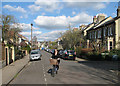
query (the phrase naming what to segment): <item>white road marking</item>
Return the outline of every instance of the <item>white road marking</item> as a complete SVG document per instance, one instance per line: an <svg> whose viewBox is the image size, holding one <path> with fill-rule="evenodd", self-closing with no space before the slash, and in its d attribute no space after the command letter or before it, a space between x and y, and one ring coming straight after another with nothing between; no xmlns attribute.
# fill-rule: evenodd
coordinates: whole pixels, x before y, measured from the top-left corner
<svg viewBox="0 0 120 86"><path fill-rule="evenodd" d="M42 64L43 70L43 74L46 86L47 86L47 81L46 77L44 64ZM43 60L42 59L42 61L43 61Z"/></svg>
<svg viewBox="0 0 120 86"><path fill-rule="evenodd" d="M47 81L46 77L45 79L45 83Z"/></svg>

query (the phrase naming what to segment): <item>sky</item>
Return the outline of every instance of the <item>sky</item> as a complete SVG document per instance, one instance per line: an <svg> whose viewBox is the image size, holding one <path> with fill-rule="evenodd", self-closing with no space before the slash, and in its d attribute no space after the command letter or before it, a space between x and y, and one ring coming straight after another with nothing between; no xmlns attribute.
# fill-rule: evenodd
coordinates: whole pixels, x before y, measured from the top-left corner
<svg viewBox="0 0 120 86"><path fill-rule="evenodd" d="M117 16L117 12L118 2L114 0L114 2L110 2L109 0L96 0L98 1L92 0L91 2L88 0L51 0L47 1L39 0L21 0L19 3L19 0L14 0L8 1L10 0L5 0L3 1L2 2L2 14L13 15L17 19L18 25L19 26L13 25L10 26L14 27L18 27L23 30L21 31L23 32L19 33L26 37L30 40L31 34L31 29L30 25L32 22L33 26L33 36L36 36L39 42L40 41L53 41L57 39L57 38L61 36L61 33L64 33L67 29L68 31L68 26L71 25L71 27L78 27L83 24L89 24L93 22L93 17L96 16L101 13L106 15L106 17L113 16L111 17L115 17Z"/></svg>

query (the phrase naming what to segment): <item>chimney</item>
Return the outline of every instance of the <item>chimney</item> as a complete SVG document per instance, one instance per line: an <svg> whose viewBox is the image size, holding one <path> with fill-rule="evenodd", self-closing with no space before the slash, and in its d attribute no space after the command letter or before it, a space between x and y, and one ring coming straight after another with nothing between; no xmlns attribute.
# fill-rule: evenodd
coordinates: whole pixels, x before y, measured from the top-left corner
<svg viewBox="0 0 120 86"><path fill-rule="evenodd" d="M97 23L97 19L96 16L94 16L93 21L93 23Z"/></svg>
<svg viewBox="0 0 120 86"><path fill-rule="evenodd" d="M117 17L120 17L120 0L118 3L117 15Z"/></svg>
<svg viewBox="0 0 120 86"><path fill-rule="evenodd" d="M103 14L99 14L97 17L97 22L99 22L105 19L105 15Z"/></svg>

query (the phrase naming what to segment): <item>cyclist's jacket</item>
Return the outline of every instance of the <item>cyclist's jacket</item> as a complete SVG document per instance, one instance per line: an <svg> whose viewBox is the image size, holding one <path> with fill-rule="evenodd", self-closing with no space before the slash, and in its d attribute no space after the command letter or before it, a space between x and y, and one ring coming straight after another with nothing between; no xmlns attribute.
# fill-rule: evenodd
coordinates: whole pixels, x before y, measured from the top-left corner
<svg viewBox="0 0 120 86"><path fill-rule="evenodd" d="M51 58L56 59L60 58L59 57L58 52L56 56L55 54L55 50L54 53L53 53Z"/></svg>

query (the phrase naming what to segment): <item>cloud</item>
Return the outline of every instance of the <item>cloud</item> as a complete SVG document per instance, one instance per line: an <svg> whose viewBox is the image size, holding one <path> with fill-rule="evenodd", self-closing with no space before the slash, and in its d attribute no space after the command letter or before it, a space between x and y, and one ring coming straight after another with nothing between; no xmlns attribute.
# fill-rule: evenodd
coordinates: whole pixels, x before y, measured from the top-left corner
<svg viewBox="0 0 120 86"><path fill-rule="evenodd" d="M68 8L76 8L81 9L82 8L86 9L90 8L96 10L98 10L106 8L106 4L107 4L109 0L105 0L107 2L105 3L104 4L104 0L98 0L99 1L94 0L88 1L90 0L44 0L46 1L40 0L36 0L34 4L35 5L31 5L27 7L30 9L32 10L30 11L36 12L41 10L39 9L42 9L48 12L50 12L57 11L55 12L60 13L60 10L67 7Z"/></svg>
<svg viewBox="0 0 120 86"><path fill-rule="evenodd" d="M40 31L35 31L33 32L33 36L36 36L39 42L40 41L53 41L60 37L62 35L59 33L63 33L67 30L54 30L56 31L46 32L48 33L43 33ZM30 40L31 40L31 32L21 32L20 34L26 37Z"/></svg>
<svg viewBox="0 0 120 86"><path fill-rule="evenodd" d="M55 16L57 17L51 16L38 16L34 21L38 27L48 29L63 29L67 28L69 24L74 25L72 26L77 25L81 23L85 24L83 23L88 23L92 22L92 16L89 15L83 12L81 13L80 13L77 15L73 17L67 16L69 17L63 16L65 15L61 16Z"/></svg>
<svg viewBox="0 0 120 86"><path fill-rule="evenodd" d="M36 0L34 5L31 5L27 7L33 11L40 11L40 8L42 8L46 11L49 12L53 12L53 11L62 9L62 7L59 3L58 1L60 0L49 0L45 1L41 0Z"/></svg>
<svg viewBox="0 0 120 86"><path fill-rule="evenodd" d="M23 16L20 16L20 18L23 18Z"/></svg>
<svg viewBox="0 0 120 86"><path fill-rule="evenodd" d="M100 13L95 16L97 16L101 14L105 15L105 17L108 17L108 15L104 13Z"/></svg>
<svg viewBox="0 0 120 86"><path fill-rule="evenodd" d="M37 37L39 41L51 41L49 40L53 41L60 37L62 35L59 33L63 33L67 30L56 30L54 31L53 31L46 33L41 34L39 37Z"/></svg>
<svg viewBox="0 0 120 86"><path fill-rule="evenodd" d="M77 13L74 11L73 10L72 15L75 15Z"/></svg>
<svg viewBox="0 0 120 86"><path fill-rule="evenodd" d="M2 8L8 9L10 11L14 11L24 13L26 13L26 10L23 10L25 9L19 6L17 7L16 8L9 5L6 5Z"/></svg>
<svg viewBox="0 0 120 86"><path fill-rule="evenodd" d="M31 36L31 32L20 32L20 34L22 34L24 36L30 37ZM43 32L39 31L33 31L33 36L36 36L41 34Z"/></svg>
<svg viewBox="0 0 120 86"><path fill-rule="evenodd" d="M110 2L110 1L115 1L115 0L62 0L63 2ZM117 0L116 1L117 1Z"/></svg>
<svg viewBox="0 0 120 86"><path fill-rule="evenodd" d="M106 5L102 3L96 3L96 5L92 8L99 10L99 9L103 9L106 8Z"/></svg>
<svg viewBox="0 0 120 86"><path fill-rule="evenodd" d="M112 13L112 16L115 17L118 15L116 13Z"/></svg>
<svg viewBox="0 0 120 86"><path fill-rule="evenodd" d="M106 7L105 3L101 2L103 1L99 1L91 0L93 1L85 0L62 0L65 2L64 5L65 6L69 8L85 8L83 9L91 8L97 10L102 9Z"/></svg>
<svg viewBox="0 0 120 86"><path fill-rule="evenodd" d="M12 23L11 28L19 28L23 31L26 31L31 30L31 26L32 25L23 23L19 23L17 24L13 24ZM33 26L33 30L38 30L40 28L37 28Z"/></svg>
<svg viewBox="0 0 120 86"><path fill-rule="evenodd" d="M41 7L39 6L33 5L29 5L28 8L31 9L32 12L36 12L40 10Z"/></svg>
<svg viewBox="0 0 120 86"><path fill-rule="evenodd" d="M41 15L43 16L47 13L43 13Z"/></svg>

